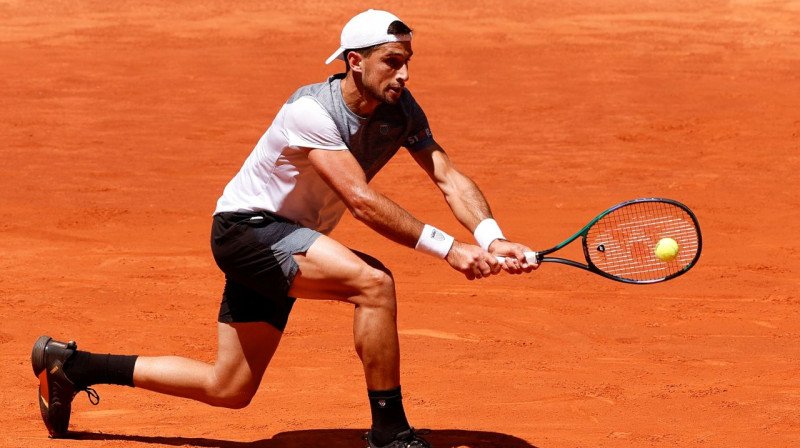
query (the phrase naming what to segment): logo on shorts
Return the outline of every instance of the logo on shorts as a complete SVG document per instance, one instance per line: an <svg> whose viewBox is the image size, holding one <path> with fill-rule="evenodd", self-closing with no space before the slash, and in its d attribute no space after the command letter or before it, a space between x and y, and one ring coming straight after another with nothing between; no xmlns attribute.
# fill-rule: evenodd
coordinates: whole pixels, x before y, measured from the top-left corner
<svg viewBox="0 0 800 448"><path fill-rule="evenodd" d="M384 399L380 399L378 402L378 405L382 408L386 406L386 401Z"/></svg>
<svg viewBox="0 0 800 448"><path fill-rule="evenodd" d="M389 125L387 124L381 124L379 127L379 131L383 136L388 135L389 131Z"/></svg>

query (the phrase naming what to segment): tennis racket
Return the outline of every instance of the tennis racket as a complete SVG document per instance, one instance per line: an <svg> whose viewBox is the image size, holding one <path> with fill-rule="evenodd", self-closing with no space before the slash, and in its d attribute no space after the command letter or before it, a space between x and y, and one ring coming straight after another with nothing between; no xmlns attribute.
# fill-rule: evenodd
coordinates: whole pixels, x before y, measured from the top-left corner
<svg viewBox="0 0 800 448"><path fill-rule="evenodd" d="M695 215L688 207L674 200L659 198L642 198L621 203L603 212L575 234L560 244L544 251L524 253L528 262L551 262L564 264L583 269L616 281L635 284L647 284L665 281L684 274L696 264L701 253L702 241L699 224ZM567 259L545 256L561 249L580 237L586 264ZM674 259L664 262L655 255L655 246L663 238L670 238L678 242L678 252ZM505 257L497 257L500 262L504 261Z"/></svg>

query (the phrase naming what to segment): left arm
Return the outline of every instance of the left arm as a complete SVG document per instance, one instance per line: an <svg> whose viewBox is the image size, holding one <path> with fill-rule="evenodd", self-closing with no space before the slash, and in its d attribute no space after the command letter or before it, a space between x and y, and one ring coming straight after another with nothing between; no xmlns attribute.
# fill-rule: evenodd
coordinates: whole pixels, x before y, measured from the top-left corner
<svg viewBox="0 0 800 448"><path fill-rule="evenodd" d="M485 197L474 181L459 171L444 151L438 144L434 143L424 149L411 153L416 162L424 169L431 179L443 194L447 203L458 221L473 233L478 226L483 220L492 218L491 210ZM506 270L513 273L529 272L539 266L528 264L525 260L524 252L531 250L526 246L501 239L496 239L489 245L488 250L492 255L497 256L511 257L505 264Z"/></svg>

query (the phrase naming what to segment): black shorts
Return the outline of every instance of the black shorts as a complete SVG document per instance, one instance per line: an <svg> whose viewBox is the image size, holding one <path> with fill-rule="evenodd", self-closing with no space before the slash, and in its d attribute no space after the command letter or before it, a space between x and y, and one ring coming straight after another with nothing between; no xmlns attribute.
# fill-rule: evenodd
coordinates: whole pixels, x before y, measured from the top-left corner
<svg viewBox="0 0 800 448"><path fill-rule="evenodd" d="M243 322L266 322L281 331L285 329L295 298L287 296L299 266L291 255L306 251L321 234L317 232L267 212L223 212L214 216L211 235L211 247L216 263L225 274L226 281L219 313L218 321L226 323Z"/></svg>

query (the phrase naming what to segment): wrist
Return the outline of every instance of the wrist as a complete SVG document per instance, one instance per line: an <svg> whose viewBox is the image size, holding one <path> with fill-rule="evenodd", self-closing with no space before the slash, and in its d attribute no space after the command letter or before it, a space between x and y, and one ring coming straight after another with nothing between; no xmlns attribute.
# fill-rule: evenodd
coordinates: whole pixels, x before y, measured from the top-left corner
<svg viewBox="0 0 800 448"><path fill-rule="evenodd" d="M480 222L476 228L473 234L479 246L488 251L493 242L499 239L504 240L505 238L495 219L488 218Z"/></svg>
<svg viewBox="0 0 800 448"><path fill-rule="evenodd" d="M440 230L432 226L425 224L422 232L415 246L415 250L444 259L447 255L454 243L455 239L451 236Z"/></svg>
<svg viewBox="0 0 800 448"><path fill-rule="evenodd" d="M492 243L490 243L486 250L489 251L495 242L500 241L508 241L504 238L497 238L493 240Z"/></svg>

